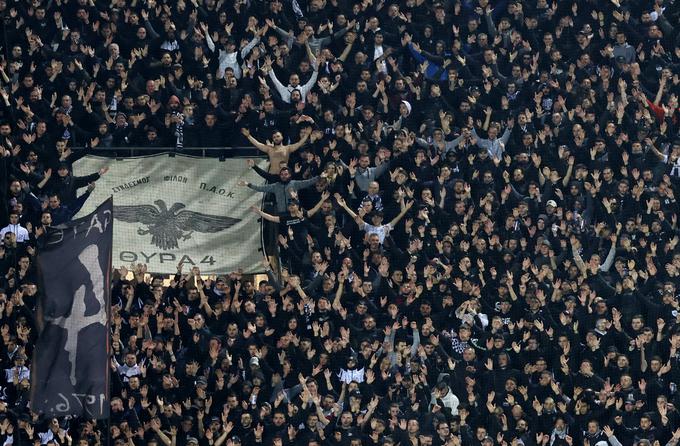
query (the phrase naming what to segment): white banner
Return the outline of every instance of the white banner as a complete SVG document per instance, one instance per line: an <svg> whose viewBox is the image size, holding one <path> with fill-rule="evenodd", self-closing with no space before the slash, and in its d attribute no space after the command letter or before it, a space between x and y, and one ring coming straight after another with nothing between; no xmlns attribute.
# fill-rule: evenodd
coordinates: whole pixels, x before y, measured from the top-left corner
<svg viewBox="0 0 680 446"><path fill-rule="evenodd" d="M177 264L183 260L187 272L191 266L199 266L201 273L212 274L227 273L242 268L246 274L261 271L260 228L256 215L248 209L253 205L260 206L262 195L237 184L240 179L260 184L264 181L247 167L243 159L234 159L223 161L179 155L172 157L165 154L118 160L94 156L86 156L74 164L74 176L90 175L106 165L111 169L96 182L96 187L77 216L87 215L110 196L113 196L114 210L113 266L146 263L149 272L169 274L175 273Z"/></svg>

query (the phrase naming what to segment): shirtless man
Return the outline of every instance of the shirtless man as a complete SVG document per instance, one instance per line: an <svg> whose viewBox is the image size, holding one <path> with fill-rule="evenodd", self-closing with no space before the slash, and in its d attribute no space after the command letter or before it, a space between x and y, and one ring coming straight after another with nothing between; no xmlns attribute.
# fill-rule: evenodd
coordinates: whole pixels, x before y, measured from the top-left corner
<svg viewBox="0 0 680 446"><path fill-rule="evenodd" d="M305 128L301 139L296 143L288 145L283 145L283 136L281 132L277 131L273 133L272 137L273 145L264 144L255 139L250 133L248 129L243 128L242 133L254 147L268 154L270 163L269 168L269 173L277 173L282 164L287 164L290 154L296 151L306 143L310 136L311 132L311 128Z"/></svg>

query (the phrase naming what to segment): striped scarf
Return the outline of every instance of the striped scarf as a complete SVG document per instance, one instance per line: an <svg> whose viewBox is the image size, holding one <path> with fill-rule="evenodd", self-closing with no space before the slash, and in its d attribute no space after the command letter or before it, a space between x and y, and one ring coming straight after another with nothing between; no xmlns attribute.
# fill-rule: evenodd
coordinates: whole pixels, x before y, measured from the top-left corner
<svg viewBox="0 0 680 446"><path fill-rule="evenodd" d="M182 117L177 123L175 127L176 147L177 151L183 149L183 128L184 120Z"/></svg>

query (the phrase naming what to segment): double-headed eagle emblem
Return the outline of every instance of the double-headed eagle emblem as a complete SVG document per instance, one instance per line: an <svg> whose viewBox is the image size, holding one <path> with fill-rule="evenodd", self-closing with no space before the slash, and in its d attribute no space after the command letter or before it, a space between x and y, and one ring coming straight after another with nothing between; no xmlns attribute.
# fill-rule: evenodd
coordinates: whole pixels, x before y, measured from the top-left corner
<svg viewBox="0 0 680 446"><path fill-rule="evenodd" d="M113 211L114 218L127 223L140 223L147 228L138 228L137 233L141 235L151 234L151 244L165 250L178 248L180 240L185 241L191 238L194 231L206 233L215 233L226 229L241 221L235 218L205 214L188 210L183 203L175 203L168 209L166 203L162 200L155 200L153 205L136 205L114 206Z"/></svg>

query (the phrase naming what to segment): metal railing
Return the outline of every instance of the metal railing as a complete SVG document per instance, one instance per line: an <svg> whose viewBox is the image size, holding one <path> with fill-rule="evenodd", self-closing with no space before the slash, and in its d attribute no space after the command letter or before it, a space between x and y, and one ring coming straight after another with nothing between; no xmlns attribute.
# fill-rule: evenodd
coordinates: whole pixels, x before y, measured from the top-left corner
<svg viewBox="0 0 680 446"><path fill-rule="evenodd" d="M172 147L112 147L87 149L83 147L74 147L73 151L87 150L89 154L116 158L121 158L166 153L173 157L175 154L216 158L221 161L231 158L251 157L264 158L264 153L255 148L247 146L238 146L234 147L186 147L179 149Z"/></svg>

